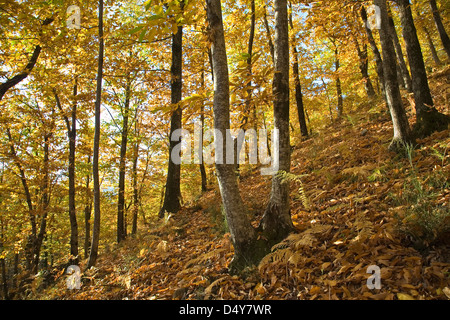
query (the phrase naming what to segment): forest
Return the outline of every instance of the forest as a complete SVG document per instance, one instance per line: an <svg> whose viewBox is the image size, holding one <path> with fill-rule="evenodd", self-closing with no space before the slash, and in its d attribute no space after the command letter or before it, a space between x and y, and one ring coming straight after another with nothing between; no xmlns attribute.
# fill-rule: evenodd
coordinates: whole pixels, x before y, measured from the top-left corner
<svg viewBox="0 0 450 320"><path fill-rule="evenodd" d="M0 0L0 299L11 300L450 300L450 1L440 0L134 0Z"/></svg>

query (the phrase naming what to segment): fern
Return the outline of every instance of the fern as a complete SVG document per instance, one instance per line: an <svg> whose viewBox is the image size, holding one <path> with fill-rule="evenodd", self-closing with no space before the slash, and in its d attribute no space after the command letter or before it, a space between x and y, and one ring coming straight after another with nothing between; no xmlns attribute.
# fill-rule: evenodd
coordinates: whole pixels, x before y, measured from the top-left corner
<svg viewBox="0 0 450 320"><path fill-rule="evenodd" d="M328 234L334 228L330 225L317 225L299 234L291 234L284 240L271 248L272 252L264 257L259 264L259 270L263 269L270 264L279 264L277 263L285 264L290 263L297 265L302 258L301 249L307 247L314 247L319 241L315 235L322 234L320 235Z"/></svg>
<svg viewBox="0 0 450 320"><path fill-rule="evenodd" d="M309 201L304 188L304 185L301 179L307 176L308 175L298 175L284 171L281 171L276 174L277 178L281 180L281 184L282 183L294 182L299 184L298 193L298 197L302 203L305 208L308 209L310 208Z"/></svg>

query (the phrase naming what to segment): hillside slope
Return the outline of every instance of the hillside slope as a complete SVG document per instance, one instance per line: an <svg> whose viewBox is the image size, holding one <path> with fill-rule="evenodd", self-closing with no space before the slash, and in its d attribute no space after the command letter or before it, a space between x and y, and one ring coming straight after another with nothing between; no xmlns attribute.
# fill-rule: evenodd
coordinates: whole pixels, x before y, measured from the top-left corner
<svg viewBox="0 0 450 320"><path fill-rule="evenodd" d="M58 270L55 282L44 289L34 290L27 298L40 299L347 299L448 299L450 282L450 213L449 209L450 191L450 130L436 133L425 139L417 141L418 145L403 156L390 153L387 148L392 136L392 128L389 116L381 103L377 105L367 104L342 120L315 133L309 140L298 143L292 154L291 197L291 214L298 232L273 248L273 252L264 258L259 267L245 272L241 277L229 275L226 269L234 253L221 209L220 195L216 187L204 194L200 199L163 223L155 224L142 229L139 235L109 249L101 255L96 268L83 273L81 290L67 290L63 270ZM265 206L270 190L270 178L244 170L240 182L241 194L256 225ZM429 78L439 111L448 113L450 68ZM369 266L379 266L381 273L381 289L369 289L366 283L371 274L367 272ZM415 116L409 106L408 113L412 122Z"/></svg>

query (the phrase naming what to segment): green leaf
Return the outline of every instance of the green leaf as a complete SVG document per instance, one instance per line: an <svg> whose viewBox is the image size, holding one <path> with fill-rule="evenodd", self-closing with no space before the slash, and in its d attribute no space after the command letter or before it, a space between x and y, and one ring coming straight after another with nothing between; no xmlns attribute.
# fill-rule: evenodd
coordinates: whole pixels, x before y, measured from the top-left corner
<svg viewBox="0 0 450 320"><path fill-rule="evenodd" d="M143 29L144 26L141 25L141 26L136 27L127 33L131 34L134 34L138 32Z"/></svg>

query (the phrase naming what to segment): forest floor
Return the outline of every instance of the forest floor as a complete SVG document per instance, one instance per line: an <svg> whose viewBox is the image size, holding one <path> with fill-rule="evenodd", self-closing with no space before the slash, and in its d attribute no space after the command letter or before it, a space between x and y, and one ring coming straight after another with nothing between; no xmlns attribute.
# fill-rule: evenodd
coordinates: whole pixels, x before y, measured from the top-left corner
<svg viewBox="0 0 450 320"><path fill-rule="evenodd" d="M233 250L222 212L220 194L217 188L210 190L194 203L188 205L164 223L159 222L141 229L137 237L130 237L120 245L112 245L100 255L96 267L82 273L82 287L78 290L67 290L64 270L59 271L55 281L46 288L35 292L30 298L37 299L400 299L450 299L450 213L449 209L450 191L450 130L436 133L425 139L417 141L417 147L404 155L397 155L387 150L392 136L392 125L383 103L373 104L367 103L340 121L315 132L310 139L297 143L292 154L291 211L294 224L298 231L273 249L272 253L265 257L259 266L238 276L229 275L227 268L233 256ZM240 189L249 214L256 225L267 203L271 182L270 177L260 176L259 170L247 171L244 167L240 182ZM448 114L450 90L450 68L432 76L430 82L438 109ZM368 289L368 266L379 266L381 273L381 289ZM411 99L405 96L405 103L412 126L415 118L410 103Z"/></svg>

